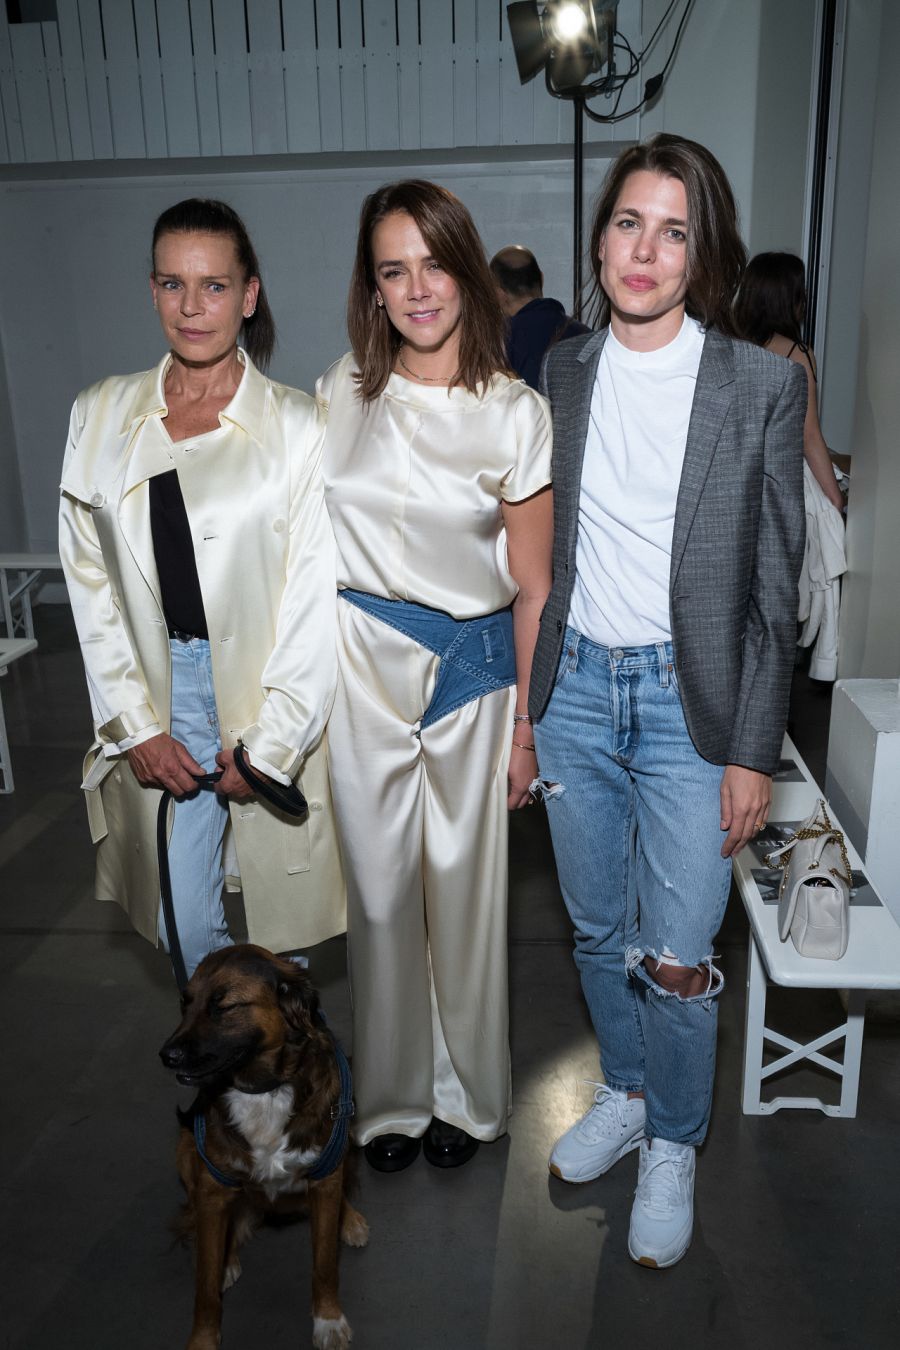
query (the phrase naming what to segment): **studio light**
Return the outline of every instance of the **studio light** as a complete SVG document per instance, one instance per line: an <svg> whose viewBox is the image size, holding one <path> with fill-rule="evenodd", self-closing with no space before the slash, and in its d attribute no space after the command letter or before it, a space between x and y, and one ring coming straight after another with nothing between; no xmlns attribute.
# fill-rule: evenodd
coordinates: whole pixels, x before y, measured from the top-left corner
<svg viewBox="0 0 900 1350"><path fill-rule="evenodd" d="M551 17L549 23L550 31L559 42L569 42L586 34L588 29L588 21L583 9L578 3L564 3Z"/></svg>
<svg viewBox="0 0 900 1350"><path fill-rule="evenodd" d="M590 77L603 74L603 78L592 83L592 93L602 92L605 81L614 75L612 56L618 0L524 0L507 5L508 22L520 79L524 84L544 68L551 91L562 94L581 88Z"/></svg>

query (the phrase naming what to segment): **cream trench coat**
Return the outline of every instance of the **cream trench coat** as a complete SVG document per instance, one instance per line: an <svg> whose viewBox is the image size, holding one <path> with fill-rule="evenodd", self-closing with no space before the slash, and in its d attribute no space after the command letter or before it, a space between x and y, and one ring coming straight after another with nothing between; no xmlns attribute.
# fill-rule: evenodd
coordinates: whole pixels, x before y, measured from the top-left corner
<svg viewBox="0 0 900 1350"><path fill-rule="evenodd" d="M211 646L213 675L223 748L232 748L239 739L266 764L300 780L311 809L306 823L291 822L257 801L230 804L231 839L227 846L231 887L243 890L250 941L278 950L312 945L345 929L344 890L322 737L335 686L335 551L319 476L323 430L312 398L265 378L240 351L245 370L237 393L220 415L221 428L179 453L178 472L192 533ZM160 792L140 787L121 752L130 744L170 727L171 678L168 634L163 614L151 535L148 479L174 467L173 447L163 426L166 357L154 371L104 380L80 394L73 409L61 484L60 551L88 679L96 738L84 764L91 837L98 844L96 896L122 904L139 933L156 943L160 891L154 830Z"/></svg>

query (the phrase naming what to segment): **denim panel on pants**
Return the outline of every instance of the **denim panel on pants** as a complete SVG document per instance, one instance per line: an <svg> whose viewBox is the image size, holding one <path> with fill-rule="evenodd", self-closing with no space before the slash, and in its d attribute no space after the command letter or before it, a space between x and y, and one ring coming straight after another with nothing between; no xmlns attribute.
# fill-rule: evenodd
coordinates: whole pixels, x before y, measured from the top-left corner
<svg viewBox="0 0 900 1350"><path fill-rule="evenodd" d="M223 908L224 871L223 842L228 816L227 802L215 792L201 790L173 803L173 821L169 841L169 863L174 907L181 946L188 977L209 952L231 944ZM171 736L183 743L206 772L216 770L215 757L221 746L212 675L209 641L197 637L185 641L170 639L172 679ZM160 943L168 950L163 916L160 908L159 927Z"/></svg>
<svg viewBox="0 0 900 1350"><path fill-rule="evenodd" d="M534 727L540 773L562 891L575 928L575 959L599 1043L604 1077L613 1089L645 1092L649 1136L696 1146L705 1136L711 1103L717 1023L716 1005L723 979L712 963L712 944L722 919L730 885L731 862L722 858L719 792L723 769L702 759L690 740L678 694L671 643L629 648L606 648L568 628L556 685L543 719ZM688 1000L664 990L653 979L654 959L708 969L708 991Z"/></svg>

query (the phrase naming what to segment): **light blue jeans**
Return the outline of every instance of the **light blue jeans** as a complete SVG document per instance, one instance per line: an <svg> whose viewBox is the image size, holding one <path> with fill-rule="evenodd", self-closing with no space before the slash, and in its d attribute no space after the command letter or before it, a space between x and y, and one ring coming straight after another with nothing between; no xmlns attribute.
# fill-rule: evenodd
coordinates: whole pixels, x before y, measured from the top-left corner
<svg viewBox="0 0 900 1350"><path fill-rule="evenodd" d="M554 691L544 716L534 728L540 775L563 895L575 928L575 959L598 1040L604 1077L613 1089L645 1092L648 1136L691 1145L702 1143L708 1125L715 1064L718 997L724 980L713 964L712 945L722 920L730 886L731 862L721 857L719 790L724 769L702 759L690 740L678 694L671 643L621 649L601 646L568 628ZM656 960L708 971L705 994L687 999L663 989L653 978Z"/></svg>
<svg viewBox="0 0 900 1350"><path fill-rule="evenodd" d="M232 943L225 919L222 899L224 886L223 839L228 817L227 801L213 791L201 790L173 803L174 814L168 853L174 907L181 946L188 977L207 954ZM207 773L216 770L215 756L221 748L218 718L213 687L209 641L197 637L185 642L172 638L170 642L172 678L171 735L184 744ZM160 908L159 931L161 945L168 951L163 915Z"/></svg>

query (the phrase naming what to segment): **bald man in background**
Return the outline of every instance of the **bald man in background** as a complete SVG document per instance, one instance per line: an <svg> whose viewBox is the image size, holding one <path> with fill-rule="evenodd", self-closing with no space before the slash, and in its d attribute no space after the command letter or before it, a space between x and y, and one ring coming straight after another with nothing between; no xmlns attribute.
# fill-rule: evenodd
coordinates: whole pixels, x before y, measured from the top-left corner
<svg viewBox="0 0 900 1350"><path fill-rule="evenodd" d="M500 304L508 321L507 357L511 367L530 386L537 389L543 357L550 344L590 331L586 326L568 316L560 301L543 297L543 275L532 252L518 244L502 248L492 259L490 266Z"/></svg>

